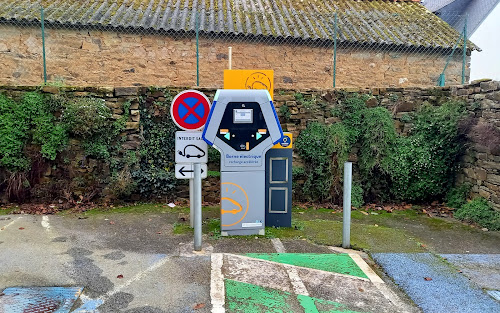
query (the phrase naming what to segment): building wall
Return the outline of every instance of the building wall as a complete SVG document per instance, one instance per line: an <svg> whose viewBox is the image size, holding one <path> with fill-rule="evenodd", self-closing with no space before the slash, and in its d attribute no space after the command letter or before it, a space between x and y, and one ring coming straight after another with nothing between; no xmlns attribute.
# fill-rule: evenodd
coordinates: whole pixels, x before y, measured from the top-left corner
<svg viewBox="0 0 500 313"><path fill-rule="evenodd" d="M196 86L196 42L194 38L177 38L155 35L46 28L46 60L48 80L76 86L148 86L152 85L171 86ZM233 46L233 69L273 69L275 73L275 88L331 88L333 84L333 47L325 48L302 45L283 45L244 41L226 41L201 37L199 46L200 56L200 86L214 88L223 87L223 71L228 65L228 46ZM337 55L336 87L392 87L435 86L448 56L417 53L402 53L377 50L339 49ZM43 81L42 44L41 29L33 27L16 27L1 24L0 34L0 85L40 85ZM458 54L451 62L446 73L447 85L460 84L462 57ZM467 81L470 72L467 68Z"/></svg>

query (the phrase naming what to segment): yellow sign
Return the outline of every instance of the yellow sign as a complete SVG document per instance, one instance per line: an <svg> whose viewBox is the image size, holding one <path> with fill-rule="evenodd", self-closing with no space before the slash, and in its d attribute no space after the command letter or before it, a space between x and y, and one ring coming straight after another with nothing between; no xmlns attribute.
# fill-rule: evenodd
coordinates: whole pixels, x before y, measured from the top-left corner
<svg viewBox="0 0 500 313"><path fill-rule="evenodd" d="M274 70L224 70L224 89L267 89L271 95L271 99L273 99L274 81Z"/></svg>
<svg viewBox="0 0 500 313"><path fill-rule="evenodd" d="M288 132L284 132L284 135L281 141L276 144L271 148L273 149L292 149L293 143L293 137L292 133Z"/></svg>

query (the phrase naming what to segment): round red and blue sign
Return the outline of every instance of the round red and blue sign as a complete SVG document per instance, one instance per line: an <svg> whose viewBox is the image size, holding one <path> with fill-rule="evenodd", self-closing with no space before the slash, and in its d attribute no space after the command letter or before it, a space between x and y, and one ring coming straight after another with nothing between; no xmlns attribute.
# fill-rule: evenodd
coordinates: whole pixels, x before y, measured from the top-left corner
<svg viewBox="0 0 500 313"><path fill-rule="evenodd" d="M196 90L188 90L180 93L173 99L171 106L171 116L175 124L180 128L184 130L199 130L205 125L210 111L210 101L203 93Z"/></svg>

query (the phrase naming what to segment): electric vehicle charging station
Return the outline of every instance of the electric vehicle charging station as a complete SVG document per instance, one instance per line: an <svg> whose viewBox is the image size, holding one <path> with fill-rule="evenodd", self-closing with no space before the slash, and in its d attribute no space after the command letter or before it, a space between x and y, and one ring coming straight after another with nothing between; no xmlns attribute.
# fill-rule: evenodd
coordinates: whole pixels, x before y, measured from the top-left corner
<svg viewBox="0 0 500 313"><path fill-rule="evenodd" d="M270 95L267 90L218 90L214 98L209 116L201 137L210 145L215 147L221 154L221 232L222 236L231 235L243 235L264 234L265 222L265 172L266 166L265 158L266 152L283 138L283 133Z"/></svg>

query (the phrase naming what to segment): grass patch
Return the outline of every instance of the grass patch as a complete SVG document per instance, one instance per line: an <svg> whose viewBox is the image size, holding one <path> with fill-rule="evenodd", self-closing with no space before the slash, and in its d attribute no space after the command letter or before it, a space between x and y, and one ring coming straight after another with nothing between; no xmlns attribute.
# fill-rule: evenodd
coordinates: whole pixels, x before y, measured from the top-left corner
<svg viewBox="0 0 500 313"><path fill-rule="evenodd" d="M0 207L0 215L6 215L11 214L17 209L19 208L15 207L10 207L6 208Z"/></svg>
<svg viewBox="0 0 500 313"><path fill-rule="evenodd" d="M173 228L173 234L179 235L184 234L192 233L193 231L193 229L188 224L184 223L174 223Z"/></svg>
<svg viewBox="0 0 500 313"><path fill-rule="evenodd" d="M97 207L82 213L87 216L114 213L138 214L155 213L189 213L189 207L177 206L172 208L165 204L151 203L143 203L137 204L115 207Z"/></svg>

